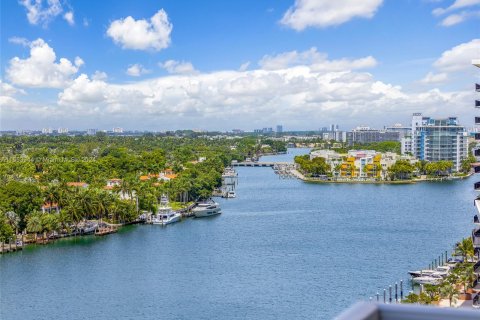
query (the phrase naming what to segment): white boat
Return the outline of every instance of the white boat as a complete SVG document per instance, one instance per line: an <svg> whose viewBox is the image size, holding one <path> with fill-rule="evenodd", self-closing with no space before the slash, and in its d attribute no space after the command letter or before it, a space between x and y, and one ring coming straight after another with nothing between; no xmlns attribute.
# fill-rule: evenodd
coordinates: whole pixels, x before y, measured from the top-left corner
<svg viewBox="0 0 480 320"><path fill-rule="evenodd" d="M221 213L221 209L218 203L213 201L214 200L209 200L209 201L197 203L197 205L192 211L193 213L196 218L205 217L216 215Z"/></svg>
<svg viewBox="0 0 480 320"><path fill-rule="evenodd" d="M433 274L439 274L443 276L444 276L448 275L449 271L450 271L451 267L447 265L443 266L439 266L435 269L434 270L430 269L426 269L417 271L411 271L407 272L413 277L416 277L429 276Z"/></svg>
<svg viewBox="0 0 480 320"><path fill-rule="evenodd" d="M435 273L432 274L427 276L416 277L412 279L413 282L417 284L425 284L436 285L440 284L443 280L443 276L439 274Z"/></svg>
<svg viewBox="0 0 480 320"><path fill-rule="evenodd" d="M164 225L172 224L181 220L181 214L176 212L172 210L168 203L168 198L164 195L162 195L159 208L158 207L157 214L153 217L152 222L153 224Z"/></svg>
<svg viewBox="0 0 480 320"><path fill-rule="evenodd" d="M231 190L227 191L226 190L222 192L222 197L225 198L236 198L236 194L235 191Z"/></svg>

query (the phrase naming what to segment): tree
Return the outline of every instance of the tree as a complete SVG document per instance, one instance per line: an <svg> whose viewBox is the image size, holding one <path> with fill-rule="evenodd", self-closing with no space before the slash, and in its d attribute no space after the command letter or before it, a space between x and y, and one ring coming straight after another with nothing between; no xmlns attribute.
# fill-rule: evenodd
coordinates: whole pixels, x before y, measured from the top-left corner
<svg viewBox="0 0 480 320"><path fill-rule="evenodd" d="M27 217L27 225L26 227L28 232L33 233L34 233L35 241L37 240L37 235L38 233L43 231L43 229L41 217L41 213L37 211L32 213Z"/></svg>
<svg viewBox="0 0 480 320"><path fill-rule="evenodd" d="M449 301L449 306L451 307L453 303L457 301L458 290L456 289L455 284L453 284L447 281L446 281L441 285L440 289L440 293L443 298L447 298Z"/></svg>
<svg viewBox="0 0 480 320"><path fill-rule="evenodd" d="M410 303L408 304L418 303L419 301L419 295L416 294L412 292L409 294L408 294L402 302L403 303Z"/></svg>
<svg viewBox="0 0 480 320"><path fill-rule="evenodd" d="M395 180L398 179L402 180L410 178L415 168L408 160L397 160L394 165L391 166L388 170L391 180Z"/></svg>
<svg viewBox="0 0 480 320"><path fill-rule="evenodd" d="M469 237L470 238L465 238L459 243L458 243L456 248L458 252L462 255L464 261L469 258L474 257L475 253L474 252L473 240Z"/></svg>
<svg viewBox="0 0 480 320"><path fill-rule="evenodd" d="M5 242L15 235L12 227L9 222L7 217L4 213L0 211L0 242Z"/></svg>

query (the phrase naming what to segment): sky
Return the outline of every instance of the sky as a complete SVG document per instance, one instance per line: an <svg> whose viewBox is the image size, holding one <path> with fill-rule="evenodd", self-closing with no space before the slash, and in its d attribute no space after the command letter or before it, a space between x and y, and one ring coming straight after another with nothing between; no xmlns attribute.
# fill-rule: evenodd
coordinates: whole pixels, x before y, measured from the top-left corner
<svg viewBox="0 0 480 320"><path fill-rule="evenodd" d="M285 130L316 130L334 123L346 130L363 124L377 129L396 123L409 124L413 111L434 117L458 116L465 127L473 126L475 92L473 83L480 82L480 70L471 65L471 59L480 58L480 0L231 0L227 1L155 0L117 1L69 0L1 0L0 5L0 130L56 128L83 129L112 129L164 131L181 129L222 130L242 129L247 131L282 124Z"/></svg>

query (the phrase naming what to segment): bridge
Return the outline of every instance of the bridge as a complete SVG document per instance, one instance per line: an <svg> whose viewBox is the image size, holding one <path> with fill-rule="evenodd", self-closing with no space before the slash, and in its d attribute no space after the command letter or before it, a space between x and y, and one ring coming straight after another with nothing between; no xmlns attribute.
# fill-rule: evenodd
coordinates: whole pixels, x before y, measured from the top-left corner
<svg viewBox="0 0 480 320"><path fill-rule="evenodd" d="M236 167L267 167L284 166L293 165L293 163L289 162L261 162L243 161L245 162L241 162L231 163L231 166Z"/></svg>

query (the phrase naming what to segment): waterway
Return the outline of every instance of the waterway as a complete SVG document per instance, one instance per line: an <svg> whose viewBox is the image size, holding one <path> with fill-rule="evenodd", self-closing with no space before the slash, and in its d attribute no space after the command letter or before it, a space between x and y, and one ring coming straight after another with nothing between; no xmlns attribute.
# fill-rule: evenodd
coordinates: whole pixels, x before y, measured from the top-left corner
<svg viewBox="0 0 480 320"><path fill-rule="evenodd" d="M406 271L426 266L461 238L469 235L472 226L474 190L472 185L475 178L452 182L399 185L311 184L292 179L279 179L270 168L238 168L239 180L236 199L220 199L224 214L208 219L190 219L166 227L143 225L126 227L116 234L101 238L89 237L62 240L48 246L30 246L21 252L0 256L0 319L307 319L330 319L356 301L367 299L385 286L407 277ZM309 150L290 149L288 154L265 157L263 161L286 161Z"/></svg>

